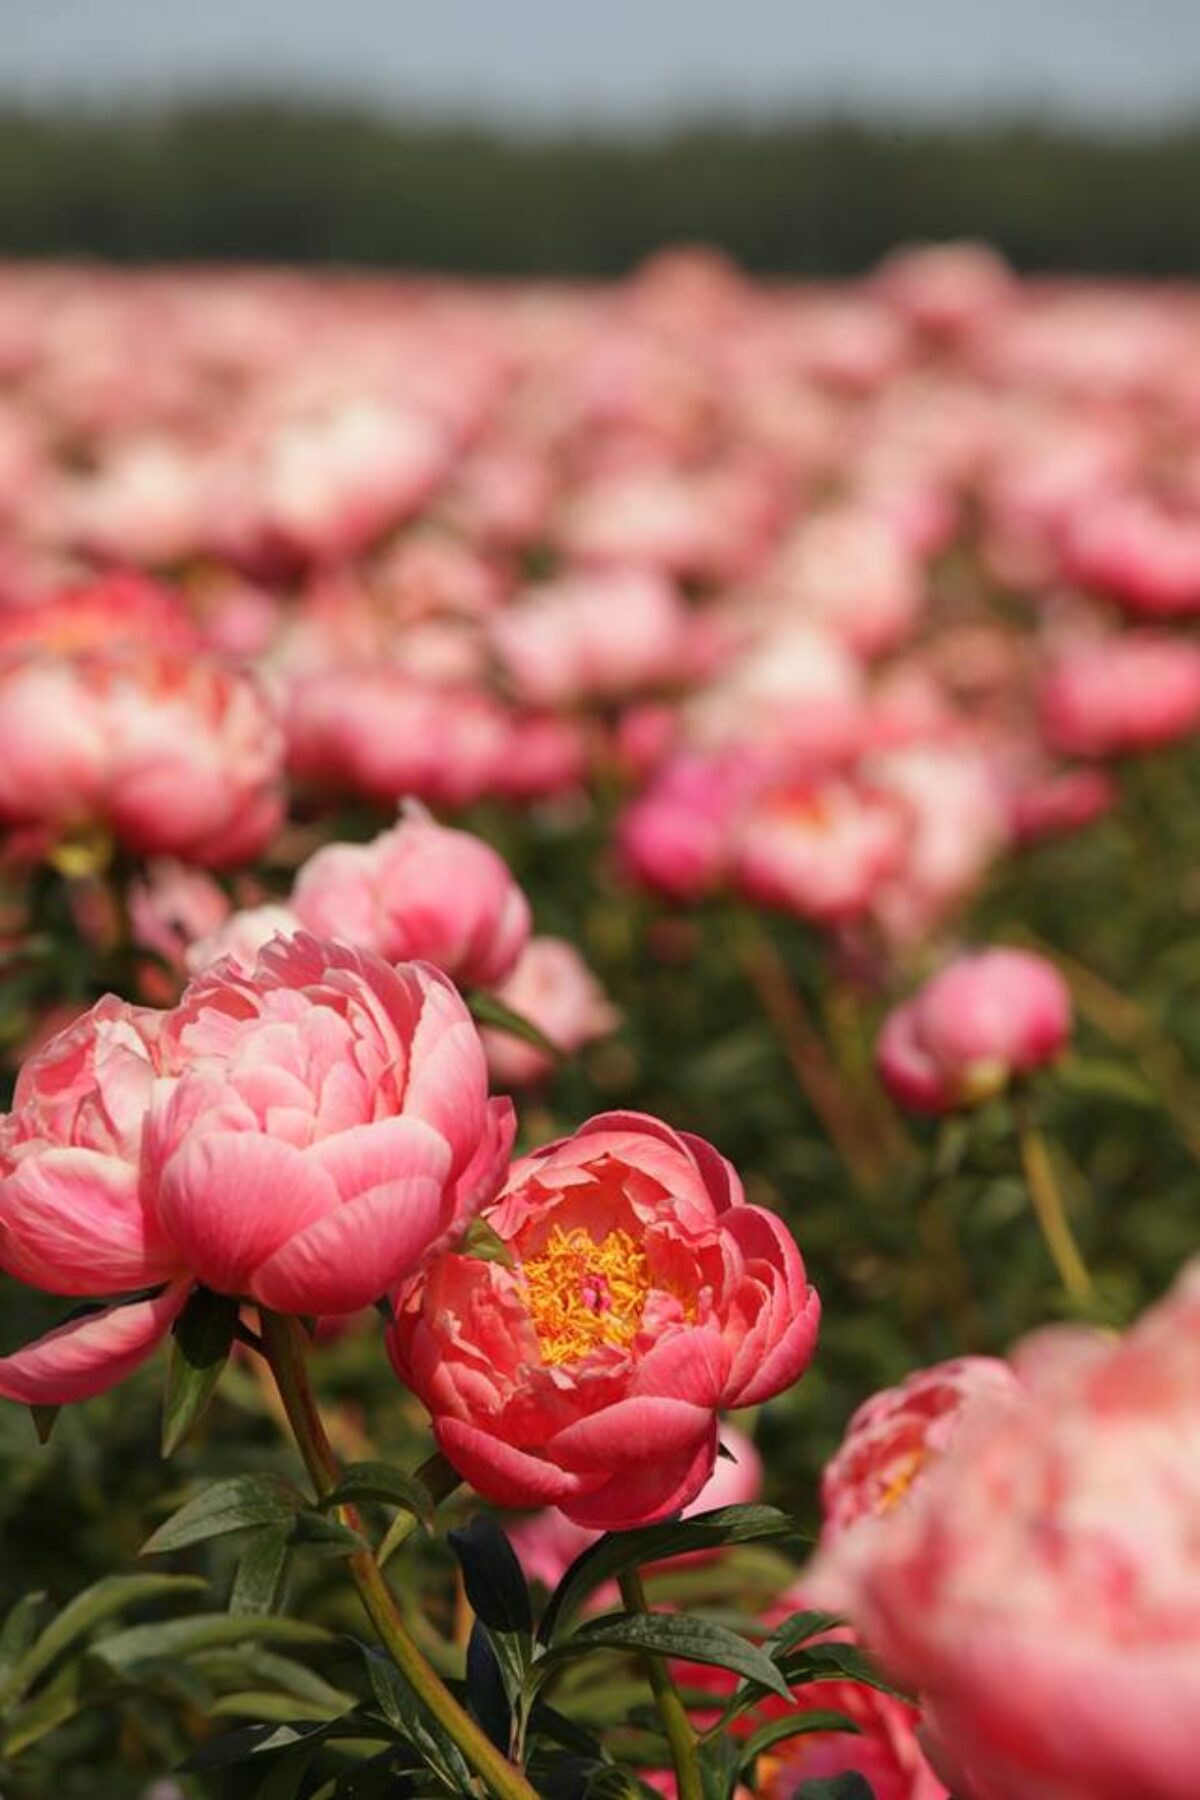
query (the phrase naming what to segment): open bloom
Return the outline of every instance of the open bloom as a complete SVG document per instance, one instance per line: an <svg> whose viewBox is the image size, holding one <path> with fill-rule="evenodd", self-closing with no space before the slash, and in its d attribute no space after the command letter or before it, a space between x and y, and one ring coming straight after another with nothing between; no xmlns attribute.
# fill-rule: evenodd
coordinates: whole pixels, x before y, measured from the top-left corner
<svg viewBox="0 0 1200 1800"><path fill-rule="evenodd" d="M1042 731L1051 748L1071 755L1104 756L1149 751L1188 736L1200 728L1200 648L1192 641L1149 630L1137 630L1081 642L1058 653L1043 677L1039 698Z"/></svg>
<svg viewBox="0 0 1200 1800"><path fill-rule="evenodd" d="M1033 1355L1017 1358L1023 1392L1016 1403L969 1418L937 1465L860 1558L839 1597L892 1678L922 1695L932 1753L956 1795L977 1800L1189 1800L1196 1791L1197 1716L1200 1705L1200 1436L1200 1266L1191 1267L1172 1294L1119 1342L1067 1328L1039 1335Z"/></svg>
<svg viewBox="0 0 1200 1800"><path fill-rule="evenodd" d="M887 877L902 863L906 839L906 814L894 800L842 779L821 781L801 780L767 785L747 806L736 827L733 846L734 882L750 898L828 926L862 916Z"/></svg>
<svg viewBox="0 0 1200 1800"><path fill-rule="evenodd" d="M815 1344L820 1307L793 1239L775 1215L745 1203L736 1174L711 1145L642 1115L613 1113L593 1118L575 1134L518 1161L487 1221L508 1250L509 1264L458 1253L443 1254L399 1294L390 1345L396 1369L429 1408L442 1452L485 1497L511 1507L557 1504L575 1523L613 1530L661 1519L694 1499L714 1469L718 1409L759 1403L788 1387L806 1368Z"/></svg>
<svg viewBox="0 0 1200 1800"><path fill-rule="evenodd" d="M530 907L502 858L487 844L467 832L447 829L415 810L369 844L331 844L318 851L299 872L290 904L303 925L315 933L352 943L392 961L430 961L462 984L492 985L510 974L529 936Z"/></svg>
<svg viewBox="0 0 1200 1800"><path fill-rule="evenodd" d="M33 1058L19 1078L15 1111L0 1125L0 1261L7 1270L50 1292L111 1296L162 1282L170 1284L150 1300L84 1317L0 1362L0 1394L52 1404L82 1398L111 1386L164 1335L193 1282L286 1312L310 1315L351 1313L384 1293L459 1230L495 1191L506 1165L514 1127L510 1101L488 1098L483 1048L464 1004L446 976L423 965L390 966L367 954L304 936L271 943L248 973L230 959L192 983L171 1013L148 1013L109 998Z"/></svg>
<svg viewBox="0 0 1200 1800"><path fill-rule="evenodd" d="M877 1066L886 1088L900 1105L917 1111L939 1113L976 1105L1002 1091L1013 1076L1028 1073L1053 1061L1063 1051L1071 1031L1071 1001L1065 982L1050 963L1031 952L996 947L967 955L950 964L889 1015L877 1044Z"/></svg>

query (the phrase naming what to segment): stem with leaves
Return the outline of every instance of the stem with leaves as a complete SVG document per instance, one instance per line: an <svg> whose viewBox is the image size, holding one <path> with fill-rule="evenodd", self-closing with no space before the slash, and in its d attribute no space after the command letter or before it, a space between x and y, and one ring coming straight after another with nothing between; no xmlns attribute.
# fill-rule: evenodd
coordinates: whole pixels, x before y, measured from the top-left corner
<svg viewBox="0 0 1200 1800"><path fill-rule="evenodd" d="M658 1656L647 1654L641 1658L649 1684L654 1695L670 1751L676 1779L678 1800L703 1800L703 1787L697 1752L697 1740L686 1711L663 1659ZM632 1614L645 1613L648 1609L640 1577L635 1570L628 1570L619 1577L620 1592L627 1611Z"/></svg>
<svg viewBox="0 0 1200 1800"><path fill-rule="evenodd" d="M348 1558L348 1568L363 1605L385 1650L409 1687L455 1744L494 1800L537 1800L536 1793L518 1769L506 1759L450 1692L412 1638L372 1551L365 1547ZM332 1492L341 1477L338 1461L329 1443L308 1380L304 1329L298 1320L262 1310L261 1317L263 1348L300 1453L320 1499ZM341 1508L346 1523L358 1530L362 1524L352 1506Z"/></svg>

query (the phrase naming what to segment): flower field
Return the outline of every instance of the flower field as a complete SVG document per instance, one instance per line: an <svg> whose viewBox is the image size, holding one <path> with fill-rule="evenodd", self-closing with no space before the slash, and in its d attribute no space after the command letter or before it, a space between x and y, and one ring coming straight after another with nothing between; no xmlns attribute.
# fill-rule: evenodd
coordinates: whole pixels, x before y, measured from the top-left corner
<svg viewBox="0 0 1200 1800"><path fill-rule="evenodd" d="M1194 1800L1200 1789L1200 944L1200 295L1187 286L1019 278L981 244L901 250L855 284L766 284L703 249L665 251L614 285L33 265L0 267L0 1392L0 1793L8 1800L353 1800L474 1795L503 1800Z"/></svg>

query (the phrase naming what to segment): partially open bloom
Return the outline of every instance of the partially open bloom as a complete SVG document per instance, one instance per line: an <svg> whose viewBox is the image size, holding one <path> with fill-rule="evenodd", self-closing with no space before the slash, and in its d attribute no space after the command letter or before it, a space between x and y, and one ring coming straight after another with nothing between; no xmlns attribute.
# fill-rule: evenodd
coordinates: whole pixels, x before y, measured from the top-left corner
<svg viewBox="0 0 1200 1800"><path fill-rule="evenodd" d="M247 1295L276 1310L305 1314L349 1313L379 1297L492 1196L506 1164L513 1126L511 1103L488 1099L483 1048L464 1004L446 977L422 964L392 967L368 953L302 936L270 943L248 975L227 961L196 979L167 1026L180 1073L172 1094L152 1112L146 1153L161 1220L196 1277L219 1292Z"/></svg>
<svg viewBox="0 0 1200 1800"><path fill-rule="evenodd" d="M228 956L242 969L248 971L253 968L260 951L276 937L292 937L302 929L300 921L290 906L277 902L266 902L254 907L243 908L231 913L215 928L189 946L185 954L185 963L190 974L197 975Z"/></svg>
<svg viewBox="0 0 1200 1800"><path fill-rule="evenodd" d="M576 1523L612 1530L661 1519L694 1499L714 1469L718 1409L760 1403L789 1386L806 1368L815 1344L820 1307L793 1239L775 1215L745 1203L736 1174L711 1145L642 1115L612 1113L592 1119L575 1134L518 1161L487 1221L507 1248L509 1264L448 1252L399 1292L390 1348L398 1372L430 1409L440 1449L482 1495L510 1507L556 1504Z"/></svg>
<svg viewBox="0 0 1200 1800"><path fill-rule="evenodd" d="M1172 1294L1118 1343L1070 1329L1040 1334L1034 1355L1019 1360L1023 1395L1002 1410L981 1411L968 1421L910 1500L875 1537L838 1593L861 1634L893 1678L923 1698L932 1755L957 1796L977 1800L1188 1800L1196 1789L1196 1722L1200 1701L1200 1418L1200 1268L1192 1266Z"/></svg>
<svg viewBox="0 0 1200 1800"><path fill-rule="evenodd" d="M976 1105L1002 1091L1013 1077L1028 1073L1055 1060L1065 1047L1071 1030L1071 1002L1067 986L1051 964L1035 954L1018 949L996 948L965 955L946 967L888 1016L877 1044L877 1066L886 1088L900 1105L921 1112L939 1113Z"/></svg>
<svg viewBox="0 0 1200 1800"><path fill-rule="evenodd" d="M496 990L496 997L535 1027L565 1056L616 1029L620 1018L597 979L573 945L564 938L536 936L529 940L508 977ZM505 1087L525 1086L548 1075L555 1065L549 1053L499 1028L486 1027L481 1031L493 1080Z"/></svg>
<svg viewBox="0 0 1200 1800"><path fill-rule="evenodd" d="M509 682L523 700L539 706L570 706L586 700L621 700L647 688L678 682L686 662L689 619L674 587L663 577L637 570L619 570L570 576L536 590L497 616L492 627L494 643Z"/></svg>
<svg viewBox="0 0 1200 1800"><path fill-rule="evenodd" d="M422 964L394 968L364 953L305 937L270 945L248 973L229 960L191 984L176 1010L156 1014L107 998L33 1057L19 1077L14 1112L0 1123L0 1265L50 1293L111 1296L167 1283L151 1298L82 1317L0 1361L0 1394L51 1404L83 1398L112 1386L164 1336L194 1282L283 1311L311 1315L350 1313L380 1296L459 1230L494 1192L506 1167L514 1126L510 1101L488 1099L483 1048L464 1004L446 977Z"/></svg>
<svg viewBox="0 0 1200 1800"><path fill-rule="evenodd" d="M318 851L298 873L290 904L303 925L318 935L337 938L373 952L392 962L419 960L431 962L465 985L490 985L510 974L529 936L530 907L502 858L488 844L466 832L445 828L414 810L393 828L366 845L330 844Z"/></svg>

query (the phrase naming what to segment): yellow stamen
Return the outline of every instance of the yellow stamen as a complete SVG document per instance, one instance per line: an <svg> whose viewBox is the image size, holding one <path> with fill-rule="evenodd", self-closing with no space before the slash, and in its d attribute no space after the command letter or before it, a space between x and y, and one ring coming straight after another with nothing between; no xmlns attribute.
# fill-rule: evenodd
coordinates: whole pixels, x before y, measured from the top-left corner
<svg viewBox="0 0 1200 1800"><path fill-rule="evenodd" d="M540 1253L522 1262L528 1306L544 1363L551 1365L578 1360L602 1345L626 1348L636 1335L651 1282L643 1250L624 1230L612 1230L598 1242L584 1229L553 1226Z"/></svg>
<svg viewBox="0 0 1200 1800"><path fill-rule="evenodd" d="M889 1513L904 1497L927 1459L927 1453L918 1447L900 1458L890 1473L887 1483L876 1504L876 1512Z"/></svg>

